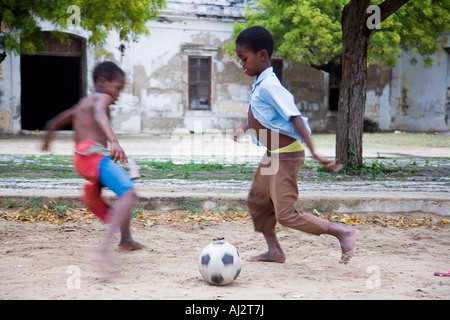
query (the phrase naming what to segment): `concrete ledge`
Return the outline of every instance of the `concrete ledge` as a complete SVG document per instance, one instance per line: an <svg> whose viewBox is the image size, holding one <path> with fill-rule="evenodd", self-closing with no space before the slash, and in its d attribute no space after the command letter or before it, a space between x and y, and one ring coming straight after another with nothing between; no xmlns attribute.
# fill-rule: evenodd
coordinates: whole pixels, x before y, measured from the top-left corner
<svg viewBox="0 0 450 320"><path fill-rule="evenodd" d="M440 196L407 193L403 194L380 194L370 197L366 194L327 194L310 193L301 195L297 203L297 209L309 212L317 208L321 213L360 214L379 214L404 215L422 213L443 216L450 216L450 199ZM184 193L159 193L150 195L140 195L138 205L147 210L173 211L186 210L204 210L217 211L232 208L239 210L247 210L246 199L246 194L226 194L222 195L212 194ZM32 197L47 200L54 199L58 201L67 200L73 201L82 206L78 194L61 194L57 196L41 194L9 194L1 193L0 202L4 203L5 199L28 199ZM106 193L106 197L113 201L114 196Z"/></svg>

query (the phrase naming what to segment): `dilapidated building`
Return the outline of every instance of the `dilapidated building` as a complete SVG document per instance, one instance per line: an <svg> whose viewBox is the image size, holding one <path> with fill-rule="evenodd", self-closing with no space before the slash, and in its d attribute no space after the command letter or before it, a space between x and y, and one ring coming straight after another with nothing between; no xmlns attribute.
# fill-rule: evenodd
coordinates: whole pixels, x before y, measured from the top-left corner
<svg viewBox="0 0 450 320"><path fill-rule="evenodd" d="M112 108L113 127L117 132L126 133L171 132L178 129L192 131L224 130L235 127L245 121L253 79L244 74L237 58L228 56L222 46L232 40L233 22L243 21L244 7L256 3L242 0L183 0L173 1L169 0L159 19L147 23L151 36L141 37L137 43L121 42L117 34L111 33L103 50L88 47L86 43L87 33L79 29L66 30L72 39L71 45L61 43L50 35L54 28L48 23L41 24L45 33L45 50L32 56L23 56L8 55L0 65L0 133L17 133L23 130L42 129L47 120L68 107L93 90L92 71L98 61L109 59L119 64L126 73L127 84L118 102ZM447 95L450 84L450 46L449 42L434 55L434 66L428 70L424 68L420 58L415 66L409 64L410 57L405 55L394 69L386 69L373 66L369 68L366 117L376 123L381 130L431 131L448 131L450 127L448 119L450 108ZM326 73L302 64L287 62L274 56L272 63L277 74L285 86L294 94L298 108L307 116L314 131L332 131L336 128L339 87L336 80Z"/></svg>

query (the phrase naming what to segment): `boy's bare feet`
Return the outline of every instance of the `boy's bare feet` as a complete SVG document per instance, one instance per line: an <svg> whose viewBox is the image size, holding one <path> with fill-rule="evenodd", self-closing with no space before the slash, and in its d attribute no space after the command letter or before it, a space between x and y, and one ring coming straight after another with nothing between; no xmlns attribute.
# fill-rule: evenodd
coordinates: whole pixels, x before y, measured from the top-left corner
<svg viewBox="0 0 450 320"><path fill-rule="evenodd" d="M95 265L95 266L97 270L105 279L109 279L116 278L119 276L117 272L113 266L111 261L110 259L104 252L100 251L95 251L90 254L90 257Z"/></svg>
<svg viewBox="0 0 450 320"><path fill-rule="evenodd" d="M329 234L334 235L340 242L342 254L341 258L339 262L341 264L347 264L356 252L356 241L358 232L355 228L351 227L346 227L331 223L330 225Z"/></svg>
<svg viewBox="0 0 450 320"><path fill-rule="evenodd" d="M272 262L283 263L285 260L285 254L282 252L274 252L274 250L270 251L270 250L265 253L252 257L248 259L247 260L251 262L262 262L260 261L268 262Z"/></svg>
<svg viewBox="0 0 450 320"><path fill-rule="evenodd" d="M248 261L255 262L263 261L268 262L274 262L283 263L285 260L285 255L279 243L278 239L276 235L268 235L263 233L263 234L268 245L268 250L267 252L248 259Z"/></svg>
<svg viewBox="0 0 450 320"><path fill-rule="evenodd" d="M356 242L358 231L352 227L342 226L334 223L330 223L329 231L326 233L335 236L339 240L341 247L342 255L339 263L343 264L347 264L356 252ZM248 261L253 262L263 261L270 262L274 262L283 263L286 258L284 253L278 241L276 235L271 236L263 234L265 238L268 245L269 250L266 252L248 259Z"/></svg>
<svg viewBox="0 0 450 320"><path fill-rule="evenodd" d="M146 249L147 247L131 239L132 240L122 240L119 244L117 250L117 251L122 252L132 251L137 250Z"/></svg>

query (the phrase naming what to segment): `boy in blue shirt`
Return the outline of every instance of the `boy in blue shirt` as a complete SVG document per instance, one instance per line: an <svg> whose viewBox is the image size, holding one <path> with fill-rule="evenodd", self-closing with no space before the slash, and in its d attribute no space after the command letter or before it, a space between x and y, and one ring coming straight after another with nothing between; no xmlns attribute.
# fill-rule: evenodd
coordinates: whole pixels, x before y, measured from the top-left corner
<svg viewBox="0 0 450 320"><path fill-rule="evenodd" d="M342 168L335 168L335 162L327 160L316 153L310 137L311 132L306 118L302 117L290 92L283 87L273 71L270 61L275 41L269 31L262 27L255 26L242 31L236 39L236 52L245 73L252 77L257 76L251 92L247 124L235 129L232 138L237 142L238 136L249 130L253 141L257 144L266 146L267 150L258 167L250 190L247 199L247 204L255 227L255 231L262 232L268 245L268 251L249 259L249 261L269 261L281 263L285 261L285 255L276 236L275 227L277 222L287 227L317 235L326 234L335 236L341 243L342 256L339 262L347 264L355 252L357 232L355 228L341 226L307 213L295 210L298 194L297 178L305 160L305 152L301 143L305 142L313 157L330 171L336 172Z"/></svg>

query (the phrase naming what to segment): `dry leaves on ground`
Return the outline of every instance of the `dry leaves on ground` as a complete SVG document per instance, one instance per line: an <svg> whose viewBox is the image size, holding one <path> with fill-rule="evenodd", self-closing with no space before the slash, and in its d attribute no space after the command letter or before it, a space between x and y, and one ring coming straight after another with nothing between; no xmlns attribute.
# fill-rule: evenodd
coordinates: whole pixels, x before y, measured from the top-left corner
<svg viewBox="0 0 450 320"><path fill-rule="evenodd" d="M64 223L70 221L83 221L89 223L97 218L88 209L66 207L59 205L54 199L39 206L17 208L13 209L0 209L0 219L7 220L31 222L35 222L39 221L53 223ZM223 211L211 211L207 210L191 212L181 211L171 212L148 211L141 209L136 209L133 213L133 219L149 226L156 224L180 223L192 221L201 222L210 222L237 221L246 222L251 220L249 213L245 211L230 209ZM450 223L450 220L436 217L432 215L417 218L417 217L369 215L359 216L350 216L346 214L330 214L320 213L317 209L313 209L313 214L319 217L333 222L351 225L365 225L369 227L376 225L385 227L390 226L403 229L431 225L446 224Z"/></svg>

